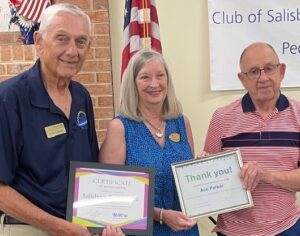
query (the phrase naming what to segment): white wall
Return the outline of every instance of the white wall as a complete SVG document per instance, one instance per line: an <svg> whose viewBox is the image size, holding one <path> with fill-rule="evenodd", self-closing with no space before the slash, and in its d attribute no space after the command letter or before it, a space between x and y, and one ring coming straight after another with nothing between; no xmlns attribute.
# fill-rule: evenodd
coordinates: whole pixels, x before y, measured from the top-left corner
<svg viewBox="0 0 300 236"><path fill-rule="evenodd" d="M207 128L213 111L218 107L225 105L235 100L243 95L246 91L237 91L215 92L210 92L209 69L209 44L208 25L207 0L190 0L186 1L180 0L156 0L158 15L160 26L160 31L163 53L169 65L172 74L177 95L183 106L185 114L189 117L192 127L195 144L195 149L197 153L201 153ZM122 44L122 38L124 1L118 0L109 0L110 8L111 31L114 89L116 100L118 103L120 73L121 64L120 66ZM299 88L293 89L284 89L283 92L289 96L300 100ZM206 228L206 222L201 225L202 236L210 235L204 229L211 228L211 224Z"/></svg>

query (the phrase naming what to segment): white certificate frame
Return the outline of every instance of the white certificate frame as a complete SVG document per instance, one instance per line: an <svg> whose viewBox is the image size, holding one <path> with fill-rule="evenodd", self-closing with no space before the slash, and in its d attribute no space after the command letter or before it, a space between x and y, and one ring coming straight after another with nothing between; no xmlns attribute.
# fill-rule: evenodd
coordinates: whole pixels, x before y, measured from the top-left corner
<svg viewBox="0 0 300 236"><path fill-rule="evenodd" d="M87 227L90 233L101 233L106 225L112 225L121 228L125 234L144 235L153 235L153 229L154 188L155 168L108 164L85 162L71 161L69 179L67 209L67 220L81 225Z"/></svg>
<svg viewBox="0 0 300 236"><path fill-rule="evenodd" d="M178 194L182 211L186 215L191 218L195 219L212 215L234 211L254 206L250 191L244 189L241 181L239 177L239 173L243 165L240 152L238 149L229 151L222 152L202 158L190 160L172 164L172 169Z"/></svg>

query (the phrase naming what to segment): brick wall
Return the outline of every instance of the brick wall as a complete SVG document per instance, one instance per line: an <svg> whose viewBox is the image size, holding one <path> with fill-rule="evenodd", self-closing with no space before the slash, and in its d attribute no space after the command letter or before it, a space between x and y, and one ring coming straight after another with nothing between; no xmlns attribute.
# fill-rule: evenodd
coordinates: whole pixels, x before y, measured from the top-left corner
<svg viewBox="0 0 300 236"><path fill-rule="evenodd" d="M106 128L108 123L114 115L113 106L113 97L111 63L111 55L109 29L108 0L56 0L55 3L63 2L76 4L86 12L90 16L92 23L92 46L86 61L80 73L76 76L75 80L81 82L89 91L92 97L95 115L95 121L98 139L99 142L102 142L105 136ZM32 66L36 59L36 53L33 45L22 45L20 38L19 33L15 32L9 33L0 33L0 82L5 80L27 69Z"/></svg>

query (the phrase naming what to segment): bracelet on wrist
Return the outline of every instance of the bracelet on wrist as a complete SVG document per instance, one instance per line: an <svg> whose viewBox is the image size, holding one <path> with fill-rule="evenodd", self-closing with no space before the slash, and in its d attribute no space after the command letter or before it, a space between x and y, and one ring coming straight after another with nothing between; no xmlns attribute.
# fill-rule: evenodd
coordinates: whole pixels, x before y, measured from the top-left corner
<svg viewBox="0 0 300 236"><path fill-rule="evenodd" d="M161 208L160 211L159 217L159 221L162 226L163 223L163 210L165 209Z"/></svg>

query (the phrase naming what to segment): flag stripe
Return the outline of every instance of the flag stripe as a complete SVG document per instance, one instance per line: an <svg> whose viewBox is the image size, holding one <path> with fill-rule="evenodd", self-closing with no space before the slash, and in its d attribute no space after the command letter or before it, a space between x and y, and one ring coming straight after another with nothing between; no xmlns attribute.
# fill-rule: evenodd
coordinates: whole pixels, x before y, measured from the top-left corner
<svg viewBox="0 0 300 236"><path fill-rule="evenodd" d="M24 0L23 1L21 4L19 10L18 8L18 12L21 16L22 15L25 13L26 9L28 9L28 7L29 1L25 0Z"/></svg>
<svg viewBox="0 0 300 236"><path fill-rule="evenodd" d="M38 1L33 1L30 7L30 9L27 9L27 12L28 18L33 20L33 16L35 13L34 9L38 9L37 4L38 6ZM40 2L41 4L41 1Z"/></svg>
<svg viewBox="0 0 300 236"><path fill-rule="evenodd" d="M155 0L126 0L125 6L124 17L123 45L121 75L123 75L129 61L135 52L143 48L152 48L157 51L161 53L162 49L160 40L159 29L158 17L155 5Z"/></svg>
<svg viewBox="0 0 300 236"><path fill-rule="evenodd" d="M37 21L36 22L38 21L43 9L47 8L46 7L45 4L46 6L46 1L40 1L38 7L38 9L33 16L33 21Z"/></svg>
<svg viewBox="0 0 300 236"><path fill-rule="evenodd" d="M39 23L40 21L40 16L43 10L47 7L51 5L51 0L23 0L18 10L18 14L27 18L28 19Z"/></svg>

